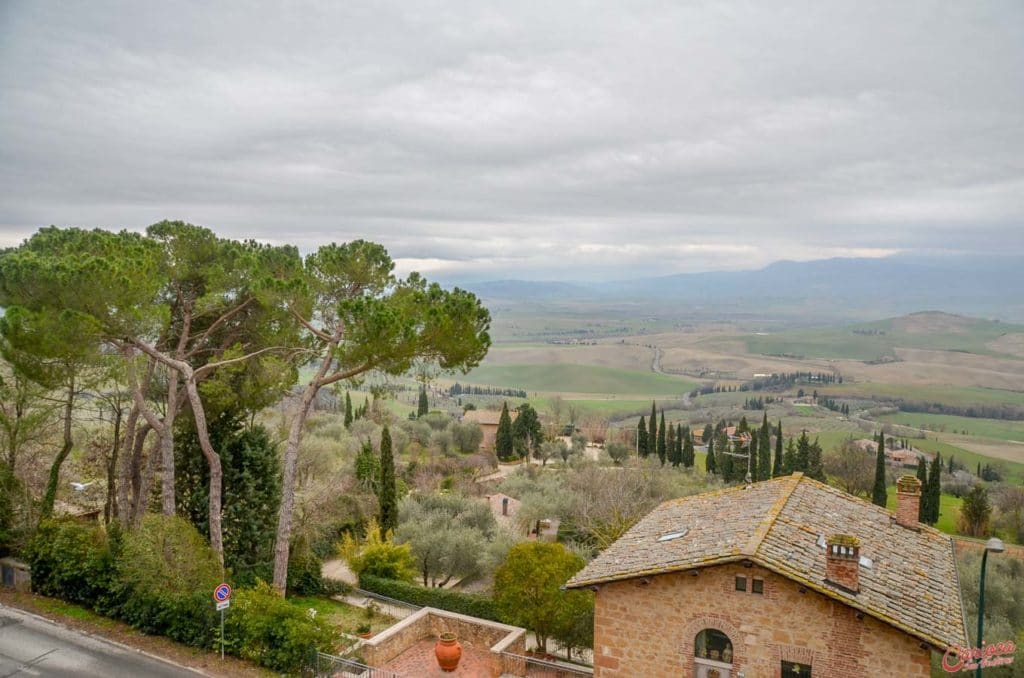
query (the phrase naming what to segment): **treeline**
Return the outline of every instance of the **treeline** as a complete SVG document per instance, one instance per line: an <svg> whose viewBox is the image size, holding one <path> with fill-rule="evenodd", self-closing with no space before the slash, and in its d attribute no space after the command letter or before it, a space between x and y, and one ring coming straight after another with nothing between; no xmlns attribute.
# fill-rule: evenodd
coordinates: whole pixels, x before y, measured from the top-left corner
<svg viewBox="0 0 1024 678"><path fill-rule="evenodd" d="M894 402L898 409L905 412L914 413L941 414L951 415L974 418L984 418L1008 420L1024 420L1024 407L1007 403L988 405L975 404L964 406L958 406L935 402L904 400L898 400Z"/></svg>
<svg viewBox="0 0 1024 678"><path fill-rule="evenodd" d="M846 403L840 403L833 398L829 397L817 398L817 404L822 406L832 411L838 412L845 415L849 415L849 405Z"/></svg>
<svg viewBox="0 0 1024 678"><path fill-rule="evenodd" d="M744 401L743 408L745 410L764 410L766 405L771 404L779 400L772 396L768 396L764 397L749 398Z"/></svg>
<svg viewBox="0 0 1024 678"><path fill-rule="evenodd" d="M641 416L637 429L637 455L644 458L656 455L663 466L667 463L674 467L693 468L695 461L695 454L693 438L690 428L679 423L666 423L664 409L661 410L659 423L656 403L652 401L649 421Z"/></svg>
<svg viewBox="0 0 1024 678"><path fill-rule="evenodd" d="M500 396L505 397L528 398L527 393L524 389L490 387L486 386L465 385L455 382L448 390L448 396L454 397L465 395Z"/></svg>
<svg viewBox="0 0 1024 678"><path fill-rule="evenodd" d="M797 440L791 438L783 444L781 420L774 427L769 423L765 413L760 427L752 428L743 416L731 436L726 421L719 421L713 428L709 425L705 428L703 436L707 445L706 472L720 476L726 482L744 482L749 475L751 481L755 482L801 471L810 477L824 482L823 451L817 439L810 441L805 430Z"/></svg>
<svg viewBox="0 0 1024 678"><path fill-rule="evenodd" d="M843 377L840 373L810 372L792 372L790 373L773 374L767 377L757 378L740 385L739 390L744 391L779 390L800 384L843 384Z"/></svg>

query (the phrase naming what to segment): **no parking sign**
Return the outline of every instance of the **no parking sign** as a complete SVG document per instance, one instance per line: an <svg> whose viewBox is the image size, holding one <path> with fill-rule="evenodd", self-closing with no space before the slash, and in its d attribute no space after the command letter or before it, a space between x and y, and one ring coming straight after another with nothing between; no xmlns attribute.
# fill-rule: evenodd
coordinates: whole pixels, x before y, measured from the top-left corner
<svg viewBox="0 0 1024 678"><path fill-rule="evenodd" d="M224 610L229 607L232 590L229 584L223 583L216 587L213 593L213 597L216 603L216 610L221 612L221 658L224 659Z"/></svg>
<svg viewBox="0 0 1024 678"><path fill-rule="evenodd" d="M213 593L213 596L218 605L217 610L228 607L230 603L230 599L232 592L230 585L226 583L223 583L216 587Z"/></svg>

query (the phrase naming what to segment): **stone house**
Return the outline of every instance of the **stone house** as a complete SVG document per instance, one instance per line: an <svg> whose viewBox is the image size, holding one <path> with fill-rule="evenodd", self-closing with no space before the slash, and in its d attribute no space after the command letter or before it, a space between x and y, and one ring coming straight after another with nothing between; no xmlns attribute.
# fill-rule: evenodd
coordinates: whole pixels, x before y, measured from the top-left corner
<svg viewBox="0 0 1024 678"><path fill-rule="evenodd" d="M496 436L501 413L501 410L467 410L462 417L462 422L476 422L481 428L483 432L483 437L480 444L480 451L493 451L495 447ZM519 414L516 410L510 409L509 414L513 423Z"/></svg>
<svg viewBox="0 0 1024 678"><path fill-rule="evenodd" d="M626 677L693 676L699 678L929 676L932 650L944 651L951 645L965 645L967 636L951 537L917 522L920 483L910 475L900 479L897 515L797 473L789 476L662 503L568 582L568 588L589 588L596 592L594 648L596 678Z"/></svg>

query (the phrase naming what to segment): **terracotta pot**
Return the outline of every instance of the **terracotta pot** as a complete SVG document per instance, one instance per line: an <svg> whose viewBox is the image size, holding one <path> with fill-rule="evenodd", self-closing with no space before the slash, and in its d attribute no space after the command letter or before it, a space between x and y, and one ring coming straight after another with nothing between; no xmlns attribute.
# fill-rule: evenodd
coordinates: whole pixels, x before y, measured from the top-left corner
<svg viewBox="0 0 1024 678"><path fill-rule="evenodd" d="M462 647L458 641L457 636L453 633L441 633L435 647L435 655L442 671L449 672L456 670L462 655Z"/></svg>

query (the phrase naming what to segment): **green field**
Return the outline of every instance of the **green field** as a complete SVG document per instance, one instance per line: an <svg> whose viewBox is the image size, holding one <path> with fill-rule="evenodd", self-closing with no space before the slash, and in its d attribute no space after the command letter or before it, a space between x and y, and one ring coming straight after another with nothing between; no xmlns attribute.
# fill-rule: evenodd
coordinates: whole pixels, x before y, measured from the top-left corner
<svg viewBox="0 0 1024 678"><path fill-rule="evenodd" d="M948 534L957 534L957 522L959 518L959 510L963 500L948 494L940 494L940 512L938 520L935 527L941 531ZM897 487L894 485L887 488L887 502L886 507L891 511L896 511L897 493Z"/></svg>
<svg viewBox="0 0 1024 678"><path fill-rule="evenodd" d="M459 378L460 383L523 389L528 391L550 393L592 393L630 395L680 396L695 387L694 382L671 376L648 372L631 371L604 367L569 364L484 365Z"/></svg>
<svg viewBox="0 0 1024 678"><path fill-rule="evenodd" d="M770 355L782 355L805 358L849 359L865 361L896 357L895 348L912 348L957 351L991 356L1016 357L991 350L987 345L1005 334L1020 332L1024 329L1018 326L981 319L925 313L847 326L832 326L797 329L766 335L756 335L743 337L749 352Z"/></svg>
<svg viewBox="0 0 1024 678"><path fill-rule="evenodd" d="M875 382L845 382L841 384L827 384L818 389L821 396L844 397L860 397L873 400L898 399L946 404L955 406L984 405L1024 405L1024 392L962 386L892 384Z"/></svg>
<svg viewBox="0 0 1024 678"><path fill-rule="evenodd" d="M954 433L1008 441L1024 441L1024 421L1017 421L964 417L949 415L902 412L877 418L881 421L933 431Z"/></svg>

